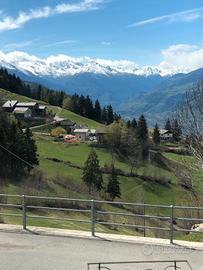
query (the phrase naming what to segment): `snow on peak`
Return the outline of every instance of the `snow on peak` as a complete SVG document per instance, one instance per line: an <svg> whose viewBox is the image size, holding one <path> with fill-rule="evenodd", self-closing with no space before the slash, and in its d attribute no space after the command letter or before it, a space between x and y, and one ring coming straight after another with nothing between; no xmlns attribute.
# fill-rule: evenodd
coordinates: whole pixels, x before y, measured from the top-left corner
<svg viewBox="0 0 203 270"><path fill-rule="evenodd" d="M0 52L0 65L7 68L12 69L17 69L25 73L30 73L37 76L50 76L57 77L75 75L81 73L93 73L106 75L125 74L141 75L142 76L159 75L163 76L176 73L178 71L174 68L171 73L164 72L164 67L148 66L141 67L133 61L121 60L113 60L97 59L86 57L75 58L67 55L61 54L45 58L41 58L19 51L15 51L7 53Z"/></svg>

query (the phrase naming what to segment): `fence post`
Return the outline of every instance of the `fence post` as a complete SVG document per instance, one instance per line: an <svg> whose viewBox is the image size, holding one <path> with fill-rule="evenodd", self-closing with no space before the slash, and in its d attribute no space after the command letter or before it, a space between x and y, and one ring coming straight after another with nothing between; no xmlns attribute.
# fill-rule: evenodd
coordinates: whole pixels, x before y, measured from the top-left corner
<svg viewBox="0 0 203 270"><path fill-rule="evenodd" d="M95 203L93 199L91 201L91 230L92 236L95 236Z"/></svg>
<svg viewBox="0 0 203 270"><path fill-rule="evenodd" d="M23 229L26 230L26 199L25 195L22 195L22 221Z"/></svg>
<svg viewBox="0 0 203 270"><path fill-rule="evenodd" d="M146 237L146 227L145 229L146 223L145 216L146 212L145 205L143 207L143 215L144 215L143 219L144 231L143 230L144 234L144 237Z"/></svg>
<svg viewBox="0 0 203 270"><path fill-rule="evenodd" d="M170 207L171 212L170 210L171 214L170 212L170 243L173 244L173 233L174 229L173 225L174 217L174 207L172 204Z"/></svg>

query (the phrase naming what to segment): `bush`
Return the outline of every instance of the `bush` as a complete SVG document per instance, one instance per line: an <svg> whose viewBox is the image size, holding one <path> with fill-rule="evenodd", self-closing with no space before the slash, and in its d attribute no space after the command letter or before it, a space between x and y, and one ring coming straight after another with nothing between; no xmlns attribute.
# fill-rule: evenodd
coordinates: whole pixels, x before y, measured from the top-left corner
<svg viewBox="0 0 203 270"><path fill-rule="evenodd" d="M66 130L61 127L57 127L51 131L51 136L55 137L59 136L63 134L66 134Z"/></svg>

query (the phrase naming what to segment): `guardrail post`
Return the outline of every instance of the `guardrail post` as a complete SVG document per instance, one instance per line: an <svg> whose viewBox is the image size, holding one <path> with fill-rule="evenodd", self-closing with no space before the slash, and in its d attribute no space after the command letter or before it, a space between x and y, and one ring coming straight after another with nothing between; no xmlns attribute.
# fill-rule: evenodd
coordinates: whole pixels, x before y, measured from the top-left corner
<svg viewBox="0 0 203 270"><path fill-rule="evenodd" d="M94 200L91 200L91 230L92 236L95 236L95 204Z"/></svg>
<svg viewBox="0 0 203 270"><path fill-rule="evenodd" d="M26 199L25 195L22 195L22 221L23 229L26 230Z"/></svg>
<svg viewBox="0 0 203 270"><path fill-rule="evenodd" d="M146 230L145 225L146 227L146 221L145 216L146 212L145 205L143 207L143 216L144 214L143 220L144 232L143 230L144 236L145 238L146 236Z"/></svg>
<svg viewBox="0 0 203 270"><path fill-rule="evenodd" d="M171 212L170 215L170 243L173 244L173 235L174 229L173 225L174 219L174 207L172 204L170 207Z"/></svg>

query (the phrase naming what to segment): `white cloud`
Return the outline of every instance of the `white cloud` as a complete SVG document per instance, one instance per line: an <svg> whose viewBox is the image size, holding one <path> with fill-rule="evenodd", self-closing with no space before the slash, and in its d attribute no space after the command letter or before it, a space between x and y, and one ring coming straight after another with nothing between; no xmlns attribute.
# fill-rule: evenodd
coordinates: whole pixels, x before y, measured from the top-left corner
<svg viewBox="0 0 203 270"><path fill-rule="evenodd" d="M70 44L74 44L78 42L77 40L70 40L72 39L68 40L60 41L48 44L43 47L49 47L60 46L64 46Z"/></svg>
<svg viewBox="0 0 203 270"><path fill-rule="evenodd" d="M112 43L107 41L103 41L102 40L101 45L106 46L111 46Z"/></svg>
<svg viewBox="0 0 203 270"><path fill-rule="evenodd" d="M96 58L91 58L86 56L82 57L72 57L68 55L61 54L57 55L52 55L46 58L42 58L31 55L24 52L14 51L7 53L0 52L0 64L2 63L15 66L21 70L31 72L37 75L47 75L60 76L71 75L83 72L91 72L107 74L125 73L148 76L153 74L168 75L179 73L181 72L186 73L203 67L203 45L177 44L170 46L161 52L162 56L162 60L159 64L151 66L139 66L136 62L127 60L115 60ZM60 41L57 43L62 43L67 41ZM26 46L26 41L25 44L20 44Z"/></svg>
<svg viewBox="0 0 203 270"><path fill-rule="evenodd" d="M195 45L181 44L176 44L178 45L173 45L166 49L162 51L162 54L163 60L159 65L160 68L166 70L179 70L183 72L187 72L203 67L203 47Z"/></svg>
<svg viewBox="0 0 203 270"><path fill-rule="evenodd" d="M10 17L12 16L5 15L1 12L0 11L0 16L4 18L0 21L0 30L1 32L20 28L21 27L28 22L32 20L43 18L48 18L48 17L64 13L73 13L89 11L99 9L101 4L105 1L103 0L81 0L80 2L75 4L73 3L71 4L67 3L59 4L54 7L45 6L38 9L31 10L27 12L19 12L18 16L16 18Z"/></svg>
<svg viewBox="0 0 203 270"><path fill-rule="evenodd" d="M199 7L201 8L192 9L175 13L170 14L152 18L145 20L139 21L128 26L131 27L137 27L152 24L160 22L166 22L170 23L179 22L191 22L196 20L202 17L203 7Z"/></svg>

